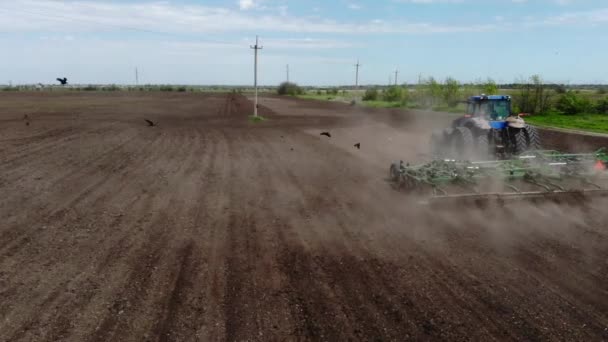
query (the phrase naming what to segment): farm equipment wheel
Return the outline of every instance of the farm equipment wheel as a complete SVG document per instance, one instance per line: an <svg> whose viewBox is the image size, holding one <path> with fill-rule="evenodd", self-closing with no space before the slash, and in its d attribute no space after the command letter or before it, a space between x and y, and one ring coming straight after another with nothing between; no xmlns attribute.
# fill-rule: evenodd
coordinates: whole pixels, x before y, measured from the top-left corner
<svg viewBox="0 0 608 342"><path fill-rule="evenodd" d="M400 183L401 174L400 171L400 164L398 163L392 163L389 170L389 176L390 180L398 184Z"/></svg>
<svg viewBox="0 0 608 342"><path fill-rule="evenodd" d="M532 126L526 125L522 130L526 140L527 146L527 150L538 150L542 149L541 144L540 136L536 128Z"/></svg>
<svg viewBox="0 0 608 342"><path fill-rule="evenodd" d="M473 135L470 129L466 127L455 127L450 139L450 143L455 154L453 157L467 160L471 158L473 153L474 147L474 142Z"/></svg>

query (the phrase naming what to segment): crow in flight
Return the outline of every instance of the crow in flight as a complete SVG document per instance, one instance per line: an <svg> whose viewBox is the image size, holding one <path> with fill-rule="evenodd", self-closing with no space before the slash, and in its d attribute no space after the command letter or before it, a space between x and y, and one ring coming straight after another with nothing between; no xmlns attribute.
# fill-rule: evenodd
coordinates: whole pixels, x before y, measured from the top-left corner
<svg viewBox="0 0 608 342"><path fill-rule="evenodd" d="M357 143L353 146L356 147L358 149L360 149L361 145L360 143Z"/></svg>
<svg viewBox="0 0 608 342"><path fill-rule="evenodd" d="M153 127L156 125L153 121L147 119L143 119L148 123L148 126Z"/></svg>
<svg viewBox="0 0 608 342"><path fill-rule="evenodd" d="M68 81L68 79L64 77L65 78L57 78L57 82L58 80L61 84L62 85L67 85Z"/></svg>
<svg viewBox="0 0 608 342"><path fill-rule="evenodd" d="M320 135L329 137L330 138L331 138L331 134L328 132L324 132L320 133Z"/></svg>

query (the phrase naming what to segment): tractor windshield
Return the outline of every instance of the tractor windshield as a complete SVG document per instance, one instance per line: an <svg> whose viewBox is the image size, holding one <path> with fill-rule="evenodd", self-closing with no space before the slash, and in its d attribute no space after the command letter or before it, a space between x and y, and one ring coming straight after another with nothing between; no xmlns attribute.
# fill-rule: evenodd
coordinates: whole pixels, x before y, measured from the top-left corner
<svg viewBox="0 0 608 342"><path fill-rule="evenodd" d="M490 120L504 120L511 115L510 108L510 102L507 100L489 100L474 104L474 116L478 117L482 117L486 118Z"/></svg>
<svg viewBox="0 0 608 342"><path fill-rule="evenodd" d="M489 110L490 117L494 120L504 120L511 115L510 108L510 102L507 100L496 100L488 102L490 111Z"/></svg>

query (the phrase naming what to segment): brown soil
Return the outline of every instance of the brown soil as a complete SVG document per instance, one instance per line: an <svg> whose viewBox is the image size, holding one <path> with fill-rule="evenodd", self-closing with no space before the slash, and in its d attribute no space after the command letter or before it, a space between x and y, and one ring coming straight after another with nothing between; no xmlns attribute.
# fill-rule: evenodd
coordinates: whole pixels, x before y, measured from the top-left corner
<svg viewBox="0 0 608 342"><path fill-rule="evenodd" d="M608 339L608 201L599 200L581 205L525 204L483 210L461 206L439 211L413 205L385 182L387 168L392 159L425 160L429 130L443 126L444 119L393 110L371 110L341 105L270 97L262 99L261 113L270 120L255 125L247 121L253 104L239 95L135 93L64 93L0 94L0 332L0 341L55 341L360 340L559 340L596 341ZM157 127L147 127L144 118L157 122ZM331 131L332 139L318 135L322 131Z"/></svg>

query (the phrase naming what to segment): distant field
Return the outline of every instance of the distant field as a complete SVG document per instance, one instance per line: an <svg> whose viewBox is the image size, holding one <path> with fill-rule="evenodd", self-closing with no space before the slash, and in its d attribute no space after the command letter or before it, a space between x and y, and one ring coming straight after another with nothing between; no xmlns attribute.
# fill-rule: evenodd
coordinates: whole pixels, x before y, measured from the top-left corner
<svg viewBox="0 0 608 342"><path fill-rule="evenodd" d="M526 119L529 123L540 126L582 130L603 133L608 133L608 115L594 114L563 115L559 114L546 114L544 115L540 115L527 117Z"/></svg>
<svg viewBox="0 0 608 342"><path fill-rule="evenodd" d="M318 91L310 91L297 97L304 99L310 99L326 101L348 102L355 100L363 106L375 108L393 108L416 109L426 109L438 112L463 113L467 110L465 104L459 104L454 107L443 105L430 108L423 108L415 104L416 90L410 90L409 96L410 100L404 102L400 102L385 101L380 99L373 101L361 101L364 94L364 90L348 90L346 91L340 91L337 95L326 93L324 90L320 95ZM541 126L580 130L603 133L608 133L608 115L596 114L591 113L572 115L564 115L556 113L545 114L528 117L527 121L535 125ZM597 101L606 96L605 94L601 94L594 90L578 90L577 94L591 101ZM513 89L500 89L497 93L517 97L519 94L519 90ZM561 95L555 93L550 96L554 99ZM515 112L519 109L514 108ZM462 95L464 100L466 96Z"/></svg>

